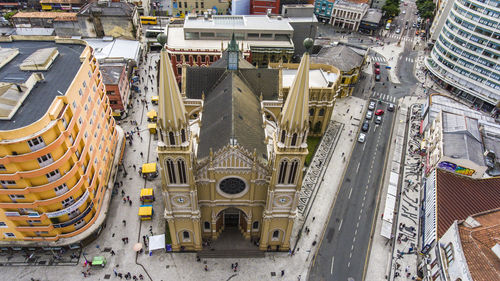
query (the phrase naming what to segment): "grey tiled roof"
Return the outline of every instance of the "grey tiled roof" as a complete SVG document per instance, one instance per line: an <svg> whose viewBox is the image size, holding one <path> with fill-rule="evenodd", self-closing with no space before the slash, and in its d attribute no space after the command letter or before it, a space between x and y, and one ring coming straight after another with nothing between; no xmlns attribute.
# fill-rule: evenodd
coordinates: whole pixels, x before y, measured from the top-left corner
<svg viewBox="0 0 500 281"><path fill-rule="evenodd" d="M363 61L363 57L357 53L349 47L344 45L336 45L338 46L323 47L317 55L311 57L311 63L320 63L325 64L332 65L336 67L342 71L349 71L361 65Z"/></svg>
<svg viewBox="0 0 500 281"><path fill-rule="evenodd" d="M262 117L260 113L260 102L256 95L236 71L228 71L223 74L219 83L207 94L203 108L202 123L200 130L200 141L197 153L198 158L203 158L209 155L210 147L215 152L228 144L237 144L250 151L256 150L258 155L267 159L267 153L266 146L264 142L265 138L264 128L262 126Z"/></svg>

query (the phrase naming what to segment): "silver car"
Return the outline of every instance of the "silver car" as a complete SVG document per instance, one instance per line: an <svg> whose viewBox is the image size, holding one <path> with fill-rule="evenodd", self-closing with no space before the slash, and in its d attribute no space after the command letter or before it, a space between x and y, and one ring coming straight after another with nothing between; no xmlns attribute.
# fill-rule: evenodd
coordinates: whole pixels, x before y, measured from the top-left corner
<svg viewBox="0 0 500 281"><path fill-rule="evenodd" d="M371 110L367 111L365 118L368 120L371 120L373 116L373 111L369 111Z"/></svg>
<svg viewBox="0 0 500 281"><path fill-rule="evenodd" d="M358 138L358 142L363 143L365 142L366 138L366 134L362 133L360 133Z"/></svg>
<svg viewBox="0 0 500 281"><path fill-rule="evenodd" d="M370 110L374 110L376 105L374 101L370 101L368 108Z"/></svg>

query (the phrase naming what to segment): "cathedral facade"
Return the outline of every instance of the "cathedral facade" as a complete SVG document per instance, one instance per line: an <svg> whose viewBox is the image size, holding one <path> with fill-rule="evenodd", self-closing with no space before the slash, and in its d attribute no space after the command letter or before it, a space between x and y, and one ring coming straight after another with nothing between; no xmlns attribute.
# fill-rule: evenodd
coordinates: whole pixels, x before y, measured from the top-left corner
<svg viewBox="0 0 500 281"><path fill-rule="evenodd" d="M174 251L187 250L202 250L203 241L217 239L223 231L230 229L239 231L243 237L257 241L261 250L276 250L289 251L290 239L295 218L305 159L308 152L306 139L310 129L309 110L309 72L310 58L309 53L304 54L293 82L284 101L279 86L279 71L274 69L257 69L243 59L234 38L220 60L206 68L188 68L183 79L183 88L180 92L167 52L162 48L159 69L159 111L158 126L160 130L157 152L159 156L163 198L165 205L164 217L167 221ZM333 93L330 101L325 101L325 105L330 104L330 117L333 106Z"/></svg>

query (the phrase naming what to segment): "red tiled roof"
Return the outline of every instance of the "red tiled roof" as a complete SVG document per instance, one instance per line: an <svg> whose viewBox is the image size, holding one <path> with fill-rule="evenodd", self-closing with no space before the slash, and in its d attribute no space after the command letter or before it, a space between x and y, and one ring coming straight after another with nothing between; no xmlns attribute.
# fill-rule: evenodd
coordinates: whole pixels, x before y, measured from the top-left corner
<svg viewBox="0 0 500 281"><path fill-rule="evenodd" d="M459 224L459 233L463 251L471 276L474 281L496 281L500 280L500 260L491 249L495 245L500 242L500 209L484 214L474 216L474 219L480 223L481 227L471 228L466 227L463 223Z"/></svg>
<svg viewBox="0 0 500 281"><path fill-rule="evenodd" d="M14 18L51 18L56 20L76 20L77 18L77 13L69 12L19 12L12 17Z"/></svg>
<svg viewBox="0 0 500 281"><path fill-rule="evenodd" d="M500 177L484 179L474 179L456 174L437 169L436 182L437 228L437 234L440 239L455 220L464 220L469 216L491 210L500 208Z"/></svg>

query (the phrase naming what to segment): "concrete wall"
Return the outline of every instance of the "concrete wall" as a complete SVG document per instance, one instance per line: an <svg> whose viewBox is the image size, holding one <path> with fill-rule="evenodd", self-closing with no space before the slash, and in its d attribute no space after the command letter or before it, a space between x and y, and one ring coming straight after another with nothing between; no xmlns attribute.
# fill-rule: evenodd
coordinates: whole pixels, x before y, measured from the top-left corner
<svg viewBox="0 0 500 281"><path fill-rule="evenodd" d="M81 36L80 27L80 26L77 21L57 21L59 22L54 22L54 26L55 34L60 37L64 37Z"/></svg>
<svg viewBox="0 0 500 281"><path fill-rule="evenodd" d="M314 38L316 37L318 22L290 22L290 24L294 30L292 39L294 46L294 56L299 56L300 58L305 51L306 51L303 45L303 42L307 37ZM312 24L312 29L311 27Z"/></svg>

